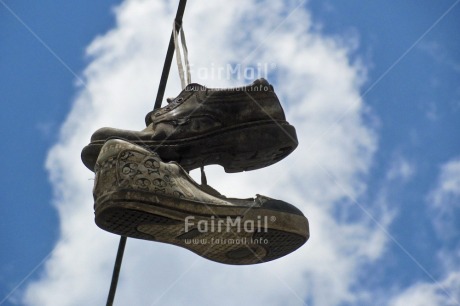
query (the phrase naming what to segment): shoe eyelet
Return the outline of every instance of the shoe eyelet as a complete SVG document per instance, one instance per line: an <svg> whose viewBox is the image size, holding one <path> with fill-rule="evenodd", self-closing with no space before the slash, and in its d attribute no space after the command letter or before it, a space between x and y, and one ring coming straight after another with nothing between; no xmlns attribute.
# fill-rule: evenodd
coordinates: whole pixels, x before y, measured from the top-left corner
<svg viewBox="0 0 460 306"><path fill-rule="evenodd" d="M179 103L180 103L184 101L184 99L183 98L179 98L175 101Z"/></svg>

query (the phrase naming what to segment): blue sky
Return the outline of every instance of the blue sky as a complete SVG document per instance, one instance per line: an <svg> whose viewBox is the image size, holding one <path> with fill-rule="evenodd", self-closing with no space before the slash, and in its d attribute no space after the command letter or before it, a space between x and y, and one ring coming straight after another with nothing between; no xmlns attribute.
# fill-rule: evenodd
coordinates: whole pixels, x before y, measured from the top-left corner
<svg viewBox="0 0 460 306"><path fill-rule="evenodd" d="M268 172L281 173L285 168L297 187L290 195L283 194L284 181L279 178L279 186L261 187L263 192L297 203L312 223L312 238L299 253L252 271L259 276L274 270L293 290L277 291L275 283L264 283L257 292L268 299L254 299L253 305L285 299L291 305L375 305L442 305L458 305L460 272L460 220L460 139L457 134L460 129L460 7L457 1L367 1L332 2L311 0L298 6L299 1L288 1L280 8L280 2L268 1L233 4L227 9L242 19L236 26L215 3L207 5L189 0L185 20L191 62L198 67L207 67L212 63L237 62L243 52L255 52L248 60L250 66L262 61L276 64L277 69L269 72L269 81L273 81L291 122L295 122L302 146L291 156ZM81 209L91 215L91 175L78 160L79 150L89 139L89 130L104 125L142 129L143 113L151 110L176 3L149 6L147 1L129 1L114 12L112 8L123 1L79 1L27 3L23 1L0 0L0 89L6 110L1 113L2 132L4 136L1 212L0 295L1 305L54 305L47 295L59 282L51 268L61 267L58 251L78 240L76 231L88 228L99 236L86 245L77 243L66 251L85 255L94 244L102 244L109 255L95 261L102 272L91 287L100 293L92 300L73 301L93 306L106 297L117 239L99 231L94 225L72 207L83 191ZM127 83L126 93L97 78L120 74L120 81L128 82L121 68L132 63L109 52L123 50L126 37L139 44L142 51L133 58L152 57L151 70L137 74L140 88L147 88L145 95L132 93L138 85ZM177 273L188 270L187 264L195 257L173 248L148 246L129 240L127 247L146 251L131 261L128 253L125 273L134 278L147 254L159 256L165 263L177 261ZM228 272L228 281L253 284L250 275L199 261L198 265L207 271ZM234 196L237 184L234 178L254 182L257 173L245 176L216 179L218 189ZM134 111L124 118L122 107L129 103L101 93L111 88L121 97L132 97ZM240 85L252 80L216 80L211 77L195 80L201 84ZM337 257L337 265L323 271L318 266L332 264L314 256L324 251ZM302 263L300 270L307 278L284 278L283 270L294 271L297 263ZM172 96L178 93L176 72L173 65L168 93ZM138 25L136 7L146 11L151 24ZM330 300L318 293L322 283L330 285ZM166 292L161 304L181 303ZM64 275L81 284L79 273L65 271ZM323 68L315 68L313 55L325 60ZM323 86L336 78L349 85ZM134 281L126 279L119 285L136 289ZM81 188L64 193L61 188L81 184ZM322 272L336 271L338 276L323 279ZM55 151L46 171L45 163L52 146ZM121 290L119 300L129 300L130 292ZM94 122L87 131L80 127L92 117ZM199 17L214 9L218 11L217 17ZM329 249L322 250L315 237L321 237ZM337 189L321 196L315 195L315 190ZM59 296L59 305L73 305L71 301ZM234 285L232 289L247 297L244 289ZM332 229L340 229L349 234L342 237ZM260 193L255 182L249 193ZM137 35L123 29L150 32ZM141 275L144 282L154 281L151 276ZM114 61L111 65L102 64L106 57ZM91 295L86 287L76 293ZM79 138L71 142L73 130ZM201 280L199 269L192 274ZM213 305L204 298L202 305ZM303 97L302 103L295 101L298 96ZM228 43L231 50L221 50ZM49 264L39 264L53 258Z"/></svg>
<svg viewBox="0 0 460 306"><path fill-rule="evenodd" d="M11 289L11 284L17 283L33 269L50 251L59 234L57 213L51 204L52 192L44 166L47 152L57 138L59 127L69 111L75 91L76 78L71 72L79 73L87 62L84 56L84 48L95 36L107 30L114 22L110 7L118 1L98 3L72 1L64 3L49 1L30 3L23 1L2 1L0 13L1 32L0 63L1 92L5 93L2 104L6 106L6 111L2 113L2 135L8 138L8 145L3 146L5 160L2 165L8 173L17 173L10 177L2 177L3 190L1 212L3 216L7 216L1 226L3 250L1 257L1 291L4 297ZM72 70L72 72L55 57L57 56ZM14 170L21 163L20 169Z"/></svg>

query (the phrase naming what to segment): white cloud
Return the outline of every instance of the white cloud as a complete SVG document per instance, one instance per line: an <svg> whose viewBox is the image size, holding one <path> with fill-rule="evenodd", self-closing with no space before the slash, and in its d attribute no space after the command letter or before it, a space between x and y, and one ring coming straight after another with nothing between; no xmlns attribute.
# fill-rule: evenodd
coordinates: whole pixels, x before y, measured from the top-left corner
<svg viewBox="0 0 460 306"><path fill-rule="evenodd" d="M460 228L459 222L460 210L460 158L453 159L442 166L437 185L435 189L431 193L429 199L431 210L435 216L434 220L434 224L441 239L445 239L460 238L459 230Z"/></svg>
<svg viewBox="0 0 460 306"><path fill-rule="evenodd" d="M437 256L442 276L439 281L434 280L431 282L420 282L407 288L393 298L390 304L392 306L412 305L419 306L427 306L436 305L441 306L460 305L460 247L458 244L459 231L460 193L460 159L456 158L449 161L442 165L439 176L437 180L437 185L430 193L428 200L430 212L432 216L432 222L444 246L438 251Z"/></svg>
<svg viewBox="0 0 460 306"><path fill-rule="evenodd" d="M455 205L457 204L449 199L451 196L456 197L460 197L460 158L456 158L448 162L441 167L441 171L437 188L433 191L433 198L435 207L439 208L443 205Z"/></svg>
<svg viewBox="0 0 460 306"><path fill-rule="evenodd" d="M290 1L284 2L239 0L224 3L210 1L203 5L189 2L184 19L191 61L195 67L209 67L244 61L251 66L260 62L275 63L273 74L277 92L284 106L289 121L296 126L300 145L292 155L272 167L247 173L223 175L219 167L209 167L208 180L216 189L230 196L247 197L259 193L291 202L303 210L311 223L311 238L299 251L273 262L249 267L226 266L207 261L185 250L172 246L129 239L115 302L120 305L159 305L216 305L302 305L306 301L315 305L337 305L343 302L358 304L365 294L354 289L361 266L380 257L387 240L384 234L365 216L351 224L337 220L332 212L347 198L357 199L365 189L363 178L367 172L376 146L376 136L363 121L365 106L359 94L366 70L359 62L350 63L350 53L356 42L326 37L313 30L309 12L301 6L290 15L296 4ZM97 228L93 222L91 173L82 165L79 154L93 131L102 126L135 129L142 129L144 116L152 107L165 54L176 3L168 1L128 0L116 9L117 25L113 30L95 39L87 50L93 60L84 73L87 87L81 88L72 110L63 126L60 141L51 150L47 164L55 191L55 204L61 220L61 237L39 280L28 285L24 298L26 305L102 305L107 295L118 238ZM197 79L192 80L206 85L219 87L243 84L253 80ZM166 96L175 96L180 90L174 64Z"/></svg>
<svg viewBox="0 0 460 306"><path fill-rule="evenodd" d="M437 283L418 283L410 287L390 301L390 306L404 306L408 305L415 306L454 306L459 305L460 295L460 271L449 273L443 280Z"/></svg>
<svg viewBox="0 0 460 306"><path fill-rule="evenodd" d="M433 61L446 66L452 69L456 72L460 72L460 63L457 62L456 59L451 58L451 57L447 51L445 46L440 43L436 41L430 41L424 40L416 47L428 55Z"/></svg>
<svg viewBox="0 0 460 306"><path fill-rule="evenodd" d="M405 182L412 178L416 171L416 168L414 164L405 158L401 156L396 156L390 165L390 169L387 173L387 179L392 181L396 180L400 180L404 182Z"/></svg>

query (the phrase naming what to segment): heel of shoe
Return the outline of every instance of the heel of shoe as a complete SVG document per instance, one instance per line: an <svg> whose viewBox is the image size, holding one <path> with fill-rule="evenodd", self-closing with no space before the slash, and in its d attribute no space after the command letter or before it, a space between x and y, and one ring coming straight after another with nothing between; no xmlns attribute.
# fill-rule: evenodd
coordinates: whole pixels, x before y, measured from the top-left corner
<svg viewBox="0 0 460 306"><path fill-rule="evenodd" d="M223 165L222 165L227 173L232 173L236 172L247 171L263 168L276 163L286 157L295 150L298 145L297 135L294 127L286 123L271 122L273 123L250 128L250 131L241 131L237 137L241 140L236 145L231 157L227 159Z"/></svg>
<svg viewBox="0 0 460 306"><path fill-rule="evenodd" d="M298 144L295 128L284 121L268 121L242 125L208 135L199 139L186 141L175 148L175 153L179 154L180 158L179 162L184 169L191 170L206 165L218 164L222 166L227 173L233 173L253 170L265 167L280 161L294 151ZM166 156L171 155L173 152L158 150Z"/></svg>

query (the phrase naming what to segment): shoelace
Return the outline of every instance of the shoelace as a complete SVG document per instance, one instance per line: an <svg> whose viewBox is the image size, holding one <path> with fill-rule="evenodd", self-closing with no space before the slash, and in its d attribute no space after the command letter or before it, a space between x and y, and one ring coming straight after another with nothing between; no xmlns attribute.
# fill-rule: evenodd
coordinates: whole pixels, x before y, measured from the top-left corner
<svg viewBox="0 0 460 306"><path fill-rule="evenodd" d="M176 59L178 67L179 75L181 82L182 90L186 88L187 85L191 83L191 79L190 66L188 59L188 51L186 43L185 34L183 28L183 23L177 32L176 27L176 23L174 20L173 25L173 35L176 54ZM201 185L208 188L206 175L204 170L204 166L200 166L201 174ZM180 37L185 67L185 73L184 70L182 61L181 50L178 37L178 32L180 32ZM167 97L167 102L170 103L175 100Z"/></svg>
<svg viewBox="0 0 460 306"><path fill-rule="evenodd" d="M174 42L176 54L176 60L177 62L182 89L185 89L186 86L191 83L191 78L190 67L188 59L188 51L186 43L183 27L181 24L179 30L176 30L176 23L174 20L173 24ZM185 66L185 73L184 70L182 60L181 50L178 36L178 32L180 32L180 37Z"/></svg>

